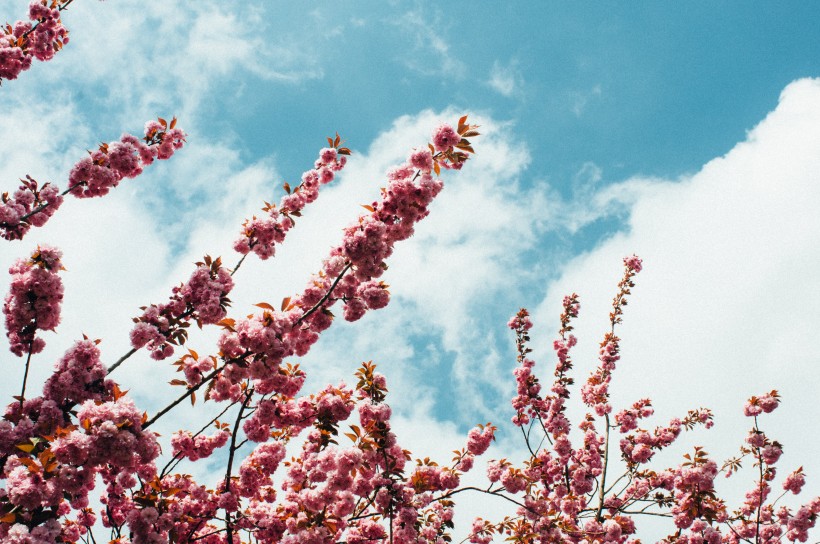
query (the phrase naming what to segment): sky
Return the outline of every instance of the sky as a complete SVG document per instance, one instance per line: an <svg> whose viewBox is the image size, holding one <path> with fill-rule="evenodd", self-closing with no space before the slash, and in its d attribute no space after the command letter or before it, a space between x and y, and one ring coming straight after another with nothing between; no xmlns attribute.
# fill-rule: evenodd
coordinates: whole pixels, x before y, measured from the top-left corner
<svg viewBox="0 0 820 544"><path fill-rule="evenodd" d="M372 359L387 376L400 440L418 455L448 460L473 424L491 421L501 428L488 458L520 456L522 445L510 424L515 340L504 324L523 305L534 315L533 346L543 382L550 379L561 298L576 291L581 297L575 377L581 383L594 367L624 257L635 253L645 259L621 326L622 356L612 385L615 410L651 396L659 425L700 405L714 409L716 428L683 437L686 447L702 445L720 461L734 455L751 424L741 413L746 398L777 388L783 403L763 424L784 446L781 476L802 465L809 476L804 496L820 495L820 443L816 401L820 370L816 346L820 335L820 214L820 36L814 28L820 9L816 3L636 3L316 2L157 2L77 0L62 17L72 36L63 52L0 86L0 182L8 192L24 174L65 187L71 166L99 143L140 131L150 118L176 116L189 136L185 149L98 200L69 200L47 226L0 248L3 267L43 242L63 248L66 266L63 322L33 366L32 384L41 383L60 354L84 333L98 339L109 364L127 350L131 319L144 304L163 301L205 253L238 260L230 245L245 218L282 195L281 183L299 180L329 136L339 132L354 153L346 170L309 208L273 261L247 260L238 274L231 313L238 317L300 291L342 232L385 183L384 172L427 141L433 128L467 113L483 134L473 141L477 154L461 172L445 174L445 188L412 239L397 247L384 278L392 293L391 305L352 324L338 322L300 363L310 377L305 392L352 377L359 363ZM138 353L116 375L149 413L174 394L169 366ZM8 398L18 392L22 363L9 352L0 391ZM28 2L9 0L0 4L0 22L23 18ZM742 496L753 480L743 474L723 484L727 496ZM212 351L217 332L205 330L190 341L200 354ZM465 515L498 508L479 497L463 498ZM179 420L202 418L204 411L189 409L160 431L168 435Z"/></svg>

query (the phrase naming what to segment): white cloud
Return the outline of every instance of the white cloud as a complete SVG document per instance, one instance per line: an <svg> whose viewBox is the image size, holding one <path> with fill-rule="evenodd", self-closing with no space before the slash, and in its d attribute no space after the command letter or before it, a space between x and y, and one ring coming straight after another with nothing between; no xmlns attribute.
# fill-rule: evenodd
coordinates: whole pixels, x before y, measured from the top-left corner
<svg viewBox="0 0 820 544"><path fill-rule="evenodd" d="M778 107L729 153L708 163L695 175L677 182L635 179L604 189L601 195L627 193L630 212L627 231L615 235L596 248L565 263L562 277L548 286L548 297L535 311L539 331L556 327L562 295L579 292L583 307L576 331L581 340L576 352L576 381L582 382L595 365L597 344L607 327L609 305L621 272L621 257L635 252L646 260L620 328L623 357L614 376L613 393L616 410L642 397L653 397L660 422L702 405L716 410L716 428L696 439L720 461L735 453L752 422L741 415L744 402L750 396L777 388L784 399L780 409L760 421L772 437L784 443L786 453L779 464L781 477L802 464L810 475L806 496L816 496L820 490L820 464L815 453L820 450L814 406L820 377L820 359L816 348L820 326L820 291L817 287L817 271L820 266L820 194L820 80L800 80L784 89ZM721 486L734 497L750 487L752 475L746 474ZM542 373L549 372L552 358L541 349ZM538 345L545 346L547 339L538 334Z"/></svg>
<svg viewBox="0 0 820 544"><path fill-rule="evenodd" d="M505 65L496 60L493 64L487 84L497 92L502 95L509 98L520 94L523 83L523 76L515 61L511 61L509 64Z"/></svg>
<svg viewBox="0 0 820 544"><path fill-rule="evenodd" d="M213 90L239 96L249 76L256 78L290 84L323 77L323 71L311 37L292 29L274 31L269 27L277 21L257 7L235 10L219 2L205 1L193 6L171 3L154 4L149 11L137 0L124 0L120 2L74 4L62 17L71 34L71 42L46 66L37 62L30 72L23 74L13 86L26 86L39 93L48 88L64 88L66 80L72 82L71 93L62 94L61 99L76 99L85 105L103 103L119 114L110 119L116 126L173 112L186 120L189 128L194 129L194 121L213 98ZM224 85L232 76L237 85ZM71 96L79 91L85 95Z"/></svg>

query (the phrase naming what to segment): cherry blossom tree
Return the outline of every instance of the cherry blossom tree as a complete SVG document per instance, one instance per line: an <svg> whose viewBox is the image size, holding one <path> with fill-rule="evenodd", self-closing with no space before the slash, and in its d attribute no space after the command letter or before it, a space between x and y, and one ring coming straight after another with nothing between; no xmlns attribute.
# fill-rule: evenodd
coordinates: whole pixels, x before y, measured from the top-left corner
<svg viewBox="0 0 820 544"><path fill-rule="evenodd" d="M354 371L355 386L328 385L313 393L302 393L307 375L298 363L337 318L331 309L339 303L344 320L355 321L390 304L390 292L382 277L396 243L409 239L443 187L442 171L461 169L474 153L471 140L480 134L464 115L453 125L443 123L433 130L431 142L409 151L406 161L387 171L381 196L347 227L302 291L275 305L261 302L249 317L230 317L231 295L245 258L271 259L305 210L346 166L351 153L338 135L332 136L295 188L285 183L285 196L237 226L236 265L227 268L221 257L204 256L184 283L172 288L166 302L147 303L133 319L130 350L106 367L96 340L82 336L61 356L36 395L27 393L28 370L46 345L41 333L58 329L63 299L63 254L58 248L40 245L10 264L11 284L3 309L10 349L25 369L19 395L9 400L0 423L0 539L11 544L94 543L377 543L452 542L455 505L464 496L514 505L515 514L499 519L475 519L464 541L487 544L495 539L523 543L639 542L642 517L669 518L667 543L806 542L820 512L820 497L789 507L786 496L799 494L806 480L801 467L778 479L777 467L783 446L761 429L762 418L781 402L776 390L750 398L743 410L753 425L737 457L719 464L697 445L675 466L655 466L656 456L695 426L712 427L712 412L701 407L661 425L649 425L653 403L645 398L615 412L609 390L620 356L621 340L616 334L643 261L627 256L595 367L577 392L588 413L572 422L567 410L573 391L573 322L581 310L578 294L565 297L555 347L555 367L550 388L543 388L529 346L532 321L524 308L510 320L517 356L511 426L521 431L525 461L489 460L484 487L465 483L479 456L491 453L497 427L489 423L475 426L449 461L417 457L401 445L392 425L387 380L370 361ZM16 192L2 194L0 229L5 240L19 240L54 215L67 198L101 198L157 160L171 159L187 142L176 119L149 121L141 138L127 134L88 153L69 171L66 189L25 176ZM69 41L59 16L73 0L34 0L29 8L29 21L6 26L0 38L0 79L13 80L36 59L48 61ZM115 371L143 348L157 361L169 360L181 377L170 382L178 394L154 414L142 410L115 379ZM210 419L204 427L177 429L163 448L154 426L185 401L194 402ZM744 464L754 470L753 483L741 504L732 508L715 490L718 475L737 477ZM209 353L200 354L186 346L190 324L219 329L220 337ZM192 463L217 461L221 468L216 485L206 485L189 474Z"/></svg>

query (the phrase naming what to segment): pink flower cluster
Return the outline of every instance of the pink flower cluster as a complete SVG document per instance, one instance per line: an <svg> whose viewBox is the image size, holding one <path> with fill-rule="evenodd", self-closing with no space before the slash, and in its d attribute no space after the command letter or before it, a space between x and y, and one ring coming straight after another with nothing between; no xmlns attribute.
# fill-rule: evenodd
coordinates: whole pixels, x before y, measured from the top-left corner
<svg viewBox="0 0 820 544"><path fill-rule="evenodd" d="M4 79L11 80L16 79L21 72L30 68L33 58L43 61L50 60L69 40L67 29L63 26L60 17L60 7L56 7L65 1L63 0L56 4L44 0L33 0L29 6L29 19L35 23L18 21L13 25L7 25L0 29L0 80Z"/></svg>
<svg viewBox="0 0 820 544"><path fill-rule="evenodd" d="M321 150L313 168L303 173L300 184L293 190L286 184L288 194L282 198L278 207L267 203L263 210L267 215L260 218L254 217L244 222L242 235L234 244L234 249L244 255L252 252L264 260L275 255L275 246L283 242L288 232L294 225L294 217L299 217L305 206L318 198L320 186L329 183L335 178L335 174L344 168L349 152L347 148L328 147ZM337 138L336 145L340 143Z"/></svg>
<svg viewBox="0 0 820 544"><path fill-rule="evenodd" d="M772 392L759 396L754 396L750 398L744 408L744 414L749 417L753 417L763 413L769 413L776 409L780 401L777 391L770 391Z"/></svg>
<svg viewBox="0 0 820 544"><path fill-rule="evenodd" d="M529 340L528 331L533 327L527 310L522 308L509 322L508 326L516 331L516 345L519 365L513 370L517 386L517 394L511 401L516 413L512 420L515 425L523 426L537 420L545 431L555 439L557 444L567 444L566 435L570 429L570 424L565 415L565 401L569 396L568 386L573 382L567 375L572 367L569 351L577 342L576 337L568 332L573 328L568 324L572 318L577 317L579 306L577 295L564 298L564 311L562 318L561 338L554 341L553 346L558 359L554 373L555 379L548 395L542 397L540 383L533 371L536 362L526 356L532 351L526 345Z"/></svg>
<svg viewBox="0 0 820 544"><path fill-rule="evenodd" d="M185 144L185 133L176 127L176 118L169 124L163 119L146 123L144 138L141 140L131 134L124 134L119 141L112 144L103 144L85 158L76 163L69 175L69 191L79 198L85 198L102 196L108 193L110 189L116 187L122 179L135 177L156 159L168 159Z"/></svg>
<svg viewBox="0 0 820 544"><path fill-rule="evenodd" d="M186 328L192 320L201 325L219 323L226 315L230 300L227 296L234 287L234 283L229 271L223 267L219 258L215 259L206 256L203 262L196 263L197 267L187 282L173 289L170 300L166 303L145 307L142 315L132 319L136 324L130 334L132 347L138 349L148 345L153 359L162 360L174 354L174 346L184 343L187 338Z"/></svg>
<svg viewBox="0 0 820 544"><path fill-rule="evenodd" d="M115 383L105 378L106 370L100 361L96 342L85 339L75 344L59 361L52 376L46 381L42 396L10 404L0 425L0 468L6 481L6 489L0 493L0 512L15 512L10 522L8 514L0 525L0 540L27 542L76 542L95 524L95 515L87 508L98 474L109 487L109 493L123 495L123 490L136 484L135 474L150 479L155 472L153 461L160 452L155 435L142 430L144 414L138 411L131 400L125 398ZM66 516L72 508L80 511L74 521Z"/></svg>
<svg viewBox="0 0 820 544"><path fill-rule="evenodd" d="M56 186L46 182L42 187L38 187L38 182L27 175L19 188L11 197L6 193L2 193L2 201L0 205L0 236L8 240L22 239L32 226L39 227L45 224L63 202L63 197Z"/></svg>
<svg viewBox="0 0 820 544"><path fill-rule="evenodd" d="M651 416L654 412L649 399L641 399L633 404L632 409L625 409L615 415L615 422L619 427L619 431L624 434L637 429L639 420Z"/></svg>
<svg viewBox="0 0 820 544"><path fill-rule="evenodd" d="M142 478L152 478L155 471L153 460L159 455L159 447L153 433L142 431L143 412L139 411L131 399L121 397L117 399L104 402L89 400L82 403L77 411L76 418L81 427L55 440L52 447L58 461L65 464L90 467L99 466L108 466L127 473L139 473Z"/></svg>
<svg viewBox="0 0 820 544"><path fill-rule="evenodd" d="M698 541L695 532L710 541L721 541L720 531L715 532L708 522L727 519L722 503L715 500L712 483L718 471L716 465L699 450L693 460L676 469L658 473L637 469L638 465L649 461L656 452L671 445L683 430L700 424L711 427L711 412L702 409L690 411L685 420L673 419L670 424L648 431L638 428L639 421L653 414L650 400L643 399L614 415L614 424L610 423L609 382L619 356L619 345L613 329L620 322L633 277L641 268L641 261L634 256L624 260L625 270L610 316L612 327L601 344L600 364L581 389L582 400L595 412L587 415L578 426L583 433L583 444L575 450L569 440L570 422L566 416L564 403L569 397L571 361L569 353L578 340L571 334L571 320L578 316L578 295L565 297L559 338L553 344L558 359L554 382L549 395L541 397L541 385L533 372L535 364L528 356L531 351L527 344L532 325L526 310L522 310L507 324L515 331L519 365L514 369L518 393L513 399L516 426L530 425L524 433L531 456L521 467L504 460L490 462L488 469L488 479L501 487L488 488L491 493L505 492L519 503L517 516L497 523L475 520L469 542L488 543L496 533L515 541L610 542L625 543L637 529L630 515L624 515L631 505L640 505L636 510L656 500L661 504L671 505L679 528L691 527L693 542ZM622 454L627 462L626 483L620 487L607 479L607 461L610 431L613 427L630 434L621 441ZM596 415L606 427L606 433L596 430ZM777 451L771 448L767 452L775 460ZM551 448L540 446L549 441Z"/></svg>
<svg viewBox="0 0 820 544"><path fill-rule="evenodd" d="M608 334L603 342L599 352L600 365L590 376L582 388L581 393L584 403L593 408L597 415L602 416L611 412L612 407L609 403L609 387L612 372L615 368L615 363L620 359L619 348L619 340L616 336Z"/></svg>
<svg viewBox="0 0 820 544"><path fill-rule="evenodd" d="M261 500L270 493L275 495L273 488L272 476L285 456L285 447L279 442L266 442L257 445L251 454L242 462L239 472L239 487L240 493L243 497L254 498Z"/></svg>
<svg viewBox="0 0 820 544"><path fill-rule="evenodd" d="M203 376L207 374L215 368L216 362L214 356L206 356L200 357L194 352L184 356L176 363L178 370L183 372L185 376L187 385L191 387L199 384L203 381Z"/></svg>
<svg viewBox="0 0 820 544"><path fill-rule="evenodd" d="M441 124L435 131L433 137L433 145L436 151L443 152L449 151L461 141L461 137L449 124Z"/></svg>
<svg viewBox="0 0 820 544"><path fill-rule="evenodd" d="M142 142L132 135L123 135L120 141L110 145L104 144L74 166L69 176L69 189L61 194L57 187L49 183L39 187L37 181L27 176L12 197L3 192L0 204L0 236L9 240L22 239L31 227L42 227L63 203L63 195L69 192L80 198L104 195L125 177L134 177L141 173L145 166L152 163L155 158L167 159L184 144L185 133L175 127L176 119L169 125L164 119L147 123L145 137Z"/></svg>
<svg viewBox="0 0 820 544"><path fill-rule="evenodd" d="M378 279L387 267L385 261L392 253L394 244L411 236L416 223L428 215L428 207L443 186L441 181L433 178L430 171L417 170L408 162L389 171L387 188L382 189L382 199L367 207L370 213L360 216L357 222L345 229L342 243L331 251L320 272L312 277L303 293L291 299L278 311L269 306L264 312L239 321L225 331L219 341L220 352L232 369L223 374L214 388L217 392L226 388L225 378L234 384L244 379L264 380L277 373L284 358L293 355L304 356L321 333L332 324L333 316L329 309L340 299L344 304L343 317L349 321L359 320L368 310L380 309L389 303L388 286ZM326 167L326 160L336 160L336 155L325 150L319 160ZM466 161L468 155L462 154L440 159L450 161Z"/></svg>
<svg viewBox="0 0 820 544"><path fill-rule="evenodd" d="M657 427L653 433L641 429L636 434L630 435L621 440L620 446L624 459L631 463L645 463L650 460L656 451L667 447L672 444L679 435L682 429L683 425L680 419L674 418L667 427Z"/></svg>
<svg viewBox="0 0 820 544"><path fill-rule="evenodd" d="M812 500L807 504L799 508L796 512L792 513L790 509L784 506L777 510L777 520L780 527L786 529L785 538L793 542L806 542L809 537L808 531L815 527L818 517L820 517L820 496ZM775 534L779 536L779 531Z"/></svg>
<svg viewBox="0 0 820 544"><path fill-rule="evenodd" d="M29 353L39 353L45 345L45 341L35 335L37 330L55 330L60 321L60 310L63 297L63 285L58 273L63 268L61 260L62 254L58 249L47 246L41 246L27 259L20 259L8 270L12 277L9 292L5 298L3 309L7 333L11 351L19 356Z"/></svg>
<svg viewBox="0 0 820 544"><path fill-rule="evenodd" d="M114 386L114 382L106 379L107 370L100 360L100 352L95 341L85 339L74 344L56 364L54 372L47 380L43 388L43 398L55 402L57 406L68 409L87 400L102 401L108 397Z"/></svg>
<svg viewBox="0 0 820 544"><path fill-rule="evenodd" d="M467 451L474 456L482 455L488 448L491 442L495 439L494 435L496 428L488 423L486 426L480 426L472 429L468 434Z"/></svg>
<svg viewBox="0 0 820 544"><path fill-rule="evenodd" d="M178 431L173 434L171 440L173 451L174 458L186 458L192 461L196 461L211 456L215 449L220 448L226 445L231 435L230 431L226 429L221 429L212 435L208 436L202 434L194 436L190 431Z"/></svg>
<svg viewBox="0 0 820 544"><path fill-rule="evenodd" d="M635 255L631 255L633 256L625 257L623 260L627 270L637 273L641 272L643 267L641 259Z"/></svg>

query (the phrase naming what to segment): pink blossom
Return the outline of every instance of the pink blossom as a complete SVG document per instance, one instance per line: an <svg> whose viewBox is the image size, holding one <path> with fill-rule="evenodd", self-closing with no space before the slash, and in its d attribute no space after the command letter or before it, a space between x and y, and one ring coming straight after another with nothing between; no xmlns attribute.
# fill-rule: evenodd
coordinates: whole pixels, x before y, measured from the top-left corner
<svg viewBox="0 0 820 544"><path fill-rule="evenodd" d="M784 489L791 492L796 495L799 494L802 488L805 483L805 477L802 471L802 466L801 468L791 473L786 479L783 484Z"/></svg>
<svg viewBox="0 0 820 544"><path fill-rule="evenodd" d="M145 166L157 159L169 159L176 150L181 148L185 141L185 133L177 128L170 128L156 121L150 121L146 126L146 134L142 141L129 134L124 134L119 141L112 144L103 144L88 157L81 159L72 169L69 175L69 192L78 198L87 198L105 195L123 179L127 177L132 178L140 174Z"/></svg>
<svg viewBox="0 0 820 544"><path fill-rule="evenodd" d="M241 254L246 255L252 252L264 261L275 255L276 246L283 242L288 232L295 224L293 218L300 216L306 205L316 200L319 194L320 186L331 182L335 177L335 173L343 169L346 163L346 156L340 154L337 148L325 148L320 151L314 168L303 173L301 184L291 190L288 185L287 193L280 201L279 206L268 204L262 210L266 215L245 220L241 235L234 243L233 248ZM343 148L343 152L350 152Z"/></svg>
<svg viewBox="0 0 820 544"><path fill-rule="evenodd" d="M481 455L487 450L494 437L494 431L497 429L490 424L473 428L468 434L467 450L473 455Z"/></svg>
<svg viewBox="0 0 820 544"><path fill-rule="evenodd" d="M420 171L427 172L431 171L433 167L433 161L432 154L429 149L422 149L413 152L410 157L409 161L412 166Z"/></svg>
<svg viewBox="0 0 820 544"><path fill-rule="evenodd" d="M43 398L54 401L58 406L70 406L81 403L90 399L101 401L108 396L114 385L110 380L105 380L107 370L100 360L100 352L95 341L84 340L75 343L56 364L54 373L47 380L43 388Z"/></svg>
<svg viewBox="0 0 820 544"><path fill-rule="evenodd" d="M442 124L434 131L432 139L434 147L438 151L443 152L447 151L460 142L461 138L455 130L449 124Z"/></svg>
<svg viewBox="0 0 820 544"><path fill-rule="evenodd" d="M63 267L61 262L62 254L58 249L47 246L40 246L29 259L19 259L9 270L12 278L9 292L5 299L3 310L11 351L19 356L29 353L39 353L46 343L40 338L35 336L36 330L55 330L60 321L60 313L63 296L63 285L58 273Z"/></svg>
<svg viewBox="0 0 820 544"><path fill-rule="evenodd" d="M635 273L638 273L642 271L642 260L635 255L624 258L624 263L626 267Z"/></svg>
<svg viewBox="0 0 820 544"><path fill-rule="evenodd" d="M60 20L60 10L50 8L39 1L35 0L30 3L28 17L33 23L18 21L13 25L9 25L0 32L0 79L12 80L17 78L20 72L29 69L33 58L43 61L49 60L69 41L68 32Z"/></svg>
<svg viewBox="0 0 820 544"><path fill-rule="evenodd" d="M206 256L203 262L197 263L197 267L187 282L173 289L169 301L161 304L153 304L145 308L142 315L133 319L135 325L130 334L132 346L137 349L147 346L153 358L159 360L165 359L173 354L175 345L183 343L187 336L185 328L190 321L194 321L200 325L219 323L227 314L226 308L231 304L228 296L234 285L231 275L221 264L221 260Z"/></svg>
<svg viewBox="0 0 820 544"><path fill-rule="evenodd" d="M5 195L0 203L0 236L8 240L22 239L32 226L38 227L43 226L62 204L63 198L56 186L46 182L40 187L37 181L27 175L19 187L11 196Z"/></svg>

